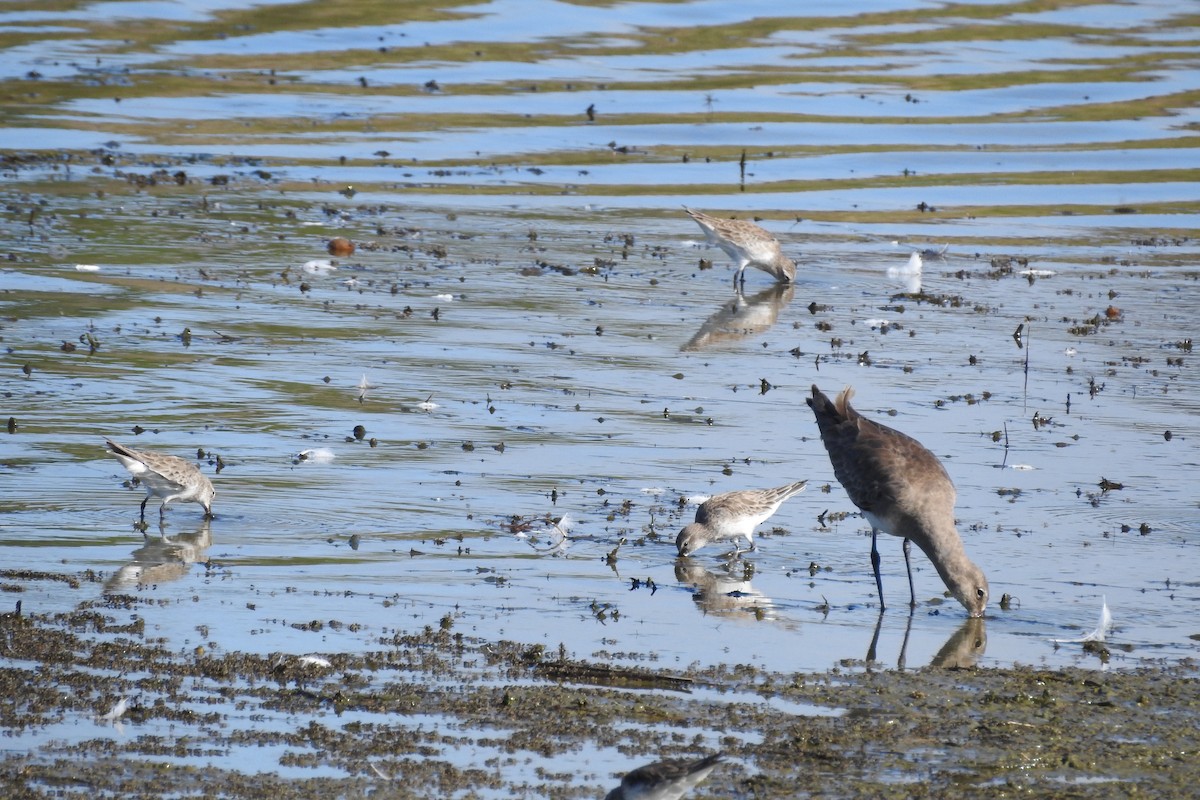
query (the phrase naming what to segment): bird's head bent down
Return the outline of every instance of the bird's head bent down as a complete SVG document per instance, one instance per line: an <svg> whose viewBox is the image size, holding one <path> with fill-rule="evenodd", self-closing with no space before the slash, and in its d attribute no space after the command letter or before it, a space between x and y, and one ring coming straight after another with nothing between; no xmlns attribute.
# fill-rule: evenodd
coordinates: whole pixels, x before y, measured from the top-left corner
<svg viewBox="0 0 1200 800"><path fill-rule="evenodd" d="M972 618L983 617L989 597L989 584L982 570L972 562L968 562L956 573L943 576L945 582L951 593L964 607Z"/></svg>
<svg viewBox="0 0 1200 800"><path fill-rule="evenodd" d="M684 527L677 536L676 545L679 556L684 557L691 555L710 541L706 526L693 522Z"/></svg>

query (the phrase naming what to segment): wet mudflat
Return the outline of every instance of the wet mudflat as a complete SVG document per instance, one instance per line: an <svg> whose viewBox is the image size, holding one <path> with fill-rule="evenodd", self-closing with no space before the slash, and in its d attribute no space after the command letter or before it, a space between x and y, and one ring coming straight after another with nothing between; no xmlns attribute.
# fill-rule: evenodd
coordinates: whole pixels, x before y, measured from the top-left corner
<svg viewBox="0 0 1200 800"><path fill-rule="evenodd" d="M365 652L317 657L277 653L171 652L138 624L114 624L115 611L152 614L151 603L130 595L112 595L62 614L0 618L6 666L0 673L5 694L20 701L0 707L5 728L39 744L33 752L8 752L0 772L7 788L22 787L25 796L264 796L596 797L649 755L721 748L729 757L701 792L720 797L936 797L963 791L998 797L1025 795L1045 797L1183 796L1198 779L1193 751L1200 719L1200 696L1194 669L1168 666L1106 673L1077 668L879 670L781 674L733 664L677 671L618 668L512 642L479 640L456 633L449 617L441 627L377 638ZM27 580L56 580L80 591L96 576L26 575ZM606 755L565 770L581 753ZM119 697L112 709L97 705Z"/></svg>
<svg viewBox="0 0 1200 800"><path fill-rule="evenodd" d="M1194 20L1166 7L1045 3L945 9L895 2L821 16L777 18L773 6L651 2L603 8L544 3L534 19L511 4L415 9L363 2L330 18L317 4L202 10L156 4L7 8L4 50L0 398L0 563L5 601L2 648L7 690L5 779L47 792L63 785L129 794L186 773L196 795L286 784L345 795L600 796L620 773L651 759L726 749L733 757L696 794L790 797L798 775L820 774L831 796L968 789L1006 795L1031 782L1040 796L1169 789L1158 772L1196 727L1153 726L1195 707L1200 513L1195 491L1200 411L1192 349L1198 300ZM918 437L943 460L958 489L959 531L992 583L993 602L981 626L968 623L926 560L915 561L918 607L910 617L899 541L882 541L887 613L878 614L866 527L835 480L804 399L812 382L831 392L852 383L860 411ZM810 486L760 529L757 550L729 562L715 546L678 561L672 543L703 495L804 479ZM103 438L192 458L217 486L214 521L189 504L135 528L141 493L103 449ZM751 270L743 295L731 290L732 267L682 212L681 205L761 221L801 265L792 287ZM1104 644L1074 642L1095 629L1105 602L1115 619ZM1117 751L1094 740L1117 719L1133 727ZM335 236L354 241L354 253L329 252ZM119 728L101 719L127 697Z"/></svg>

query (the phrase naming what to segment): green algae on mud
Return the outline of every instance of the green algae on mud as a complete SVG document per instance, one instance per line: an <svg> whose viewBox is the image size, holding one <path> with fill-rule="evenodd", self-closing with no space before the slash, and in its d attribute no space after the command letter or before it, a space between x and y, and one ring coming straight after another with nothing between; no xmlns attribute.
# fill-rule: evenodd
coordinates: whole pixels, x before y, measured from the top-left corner
<svg viewBox="0 0 1200 800"><path fill-rule="evenodd" d="M630 767L660 755L692 755L714 741L732 757L696 797L792 797L799 785L816 797L937 797L952 792L984 797L1082 798L1124 796L1184 796L1200 779L1200 681L1192 664L1117 672L1036 668L880 670L871 662L823 673L775 673L735 663L679 672L647 665L632 671L606 662L606 652L579 660L535 646L463 636L449 613L437 628L383 632L355 623L313 621L297 628L315 632L328 628L365 638L366 651L309 656L227 652L211 641L183 651L167 650L147 632L156 603L135 595L115 594L78 602L69 613L8 612L0 617L0 730L21 744L0 756L0 785L9 796L39 797L105 794L246 797L269 792L295 797L345 796L377 790L401 795L591 797L613 784L613 774L575 775L540 769L534 781L516 776L521 763L583 750L612 749L628 756ZM99 573L59 574L3 571L5 590L48 581L78 591L103 579ZM123 714L109 711L125 697Z"/></svg>

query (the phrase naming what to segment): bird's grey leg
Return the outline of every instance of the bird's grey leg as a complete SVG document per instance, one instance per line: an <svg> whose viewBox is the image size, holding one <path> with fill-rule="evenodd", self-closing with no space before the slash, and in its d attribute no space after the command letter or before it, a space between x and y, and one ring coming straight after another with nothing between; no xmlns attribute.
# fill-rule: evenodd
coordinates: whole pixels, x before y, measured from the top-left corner
<svg viewBox="0 0 1200 800"><path fill-rule="evenodd" d="M141 509L140 519L144 522L145 514L145 509L149 498L149 494L142 502L140 507Z"/></svg>
<svg viewBox="0 0 1200 800"><path fill-rule="evenodd" d="M739 287L744 288L745 278L745 272L750 263L750 261L746 259L740 259L734 278L734 286L736 291Z"/></svg>
<svg viewBox="0 0 1200 800"><path fill-rule="evenodd" d="M877 586L880 608L881 613L885 608L885 602L883 597L882 584L880 572L880 566L881 560L877 548L877 536L878 530L872 525L872 540L871 561Z"/></svg>
<svg viewBox="0 0 1200 800"><path fill-rule="evenodd" d="M911 570L910 559L910 549L911 543L909 539L905 537L902 547L905 559L910 589L910 608L915 608L916 604L915 596L915 592Z"/></svg>

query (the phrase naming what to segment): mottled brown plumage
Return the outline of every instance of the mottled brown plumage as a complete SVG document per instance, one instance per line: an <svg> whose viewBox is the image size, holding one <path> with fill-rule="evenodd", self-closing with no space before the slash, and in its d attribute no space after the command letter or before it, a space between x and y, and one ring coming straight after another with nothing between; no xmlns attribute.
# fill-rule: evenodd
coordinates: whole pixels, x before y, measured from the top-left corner
<svg viewBox="0 0 1200 800"><path fill-rule="evenodd" d="M884 606L876 536L879 530L903 538L912 605L916 605L909 559L909 542L915 542L933 563L946 586L974 618L983 615L990 590L983 572L967 557L954 522L955 487L939 460L914 438L862 416L849 405L852 390L847 388L833 402L814 385L807 403L812 408L837 479L872 526L872 563L879 593L881 610Z"/></svg>
<svg viewBox="0 0 1200 800"><path fill-rule="evenodd" d="M695 521L684 528L677 536L677 548L680 556L689 556L708 543L726 539L735 540L744 537L753 548L753 534L758 525L772 516L784 501L804 490L807 481L799 481L788 485L769 489L738 490L713 496L699 506L696 513Z"/></svg>
<svg viewBox="0 0 1200 800"><path fill-rule="evenodd" d="M738 266L734 279L734 286L744 282L744 271L749 265L771 274L778 282L791 282L795 279L796 266L793 260L783 255L778 240L763 228L749 221L717 218L684 206L685 211L696 221L705 233L708 242L721 248Z"/></svg>
<svg viewBox="0 0 1200 800"><path fill-rule="evenodd" d="M205 510L205 517L212 517L211 505L216 493L210 481L195 464L175 456L131 449L107 438L106 440L110 453L120 461L133 477L138 479L148 494L141 504L141 516L144 520L146 504L151 497L162 497L163 501L160 507L160 520L165 513L166 506L171 502L179 500L199 503Z"/></svg>

